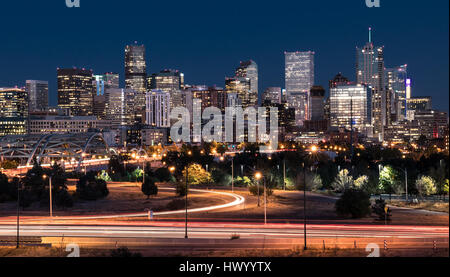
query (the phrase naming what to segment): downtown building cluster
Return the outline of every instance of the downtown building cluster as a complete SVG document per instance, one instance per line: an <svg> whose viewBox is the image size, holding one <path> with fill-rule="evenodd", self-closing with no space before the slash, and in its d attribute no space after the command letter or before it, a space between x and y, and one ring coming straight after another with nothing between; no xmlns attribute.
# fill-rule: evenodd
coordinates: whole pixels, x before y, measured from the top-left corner
<svg viewBox="0 0 450 277"><path fill-rule="evenodd" d="M269 87L260 92L259 85L258 65L252 60L240 62L233 75L224 79L224 87L187 84L183 72L167 69L149 75L145 46L135 44L126 46L124 51L125 61L124 67L125 87L120 87L120 74L110 72L99 75L86 68L57 68L58 98L58 107L49 107L48 81L27 80L24 87L0 88L0 136L21 134L70 133L80 133L96 130L104 133L109 144L117 146L167 144L171 142L169 129L173 123L169 115L174 108L183 107L192 112L200 102L202 112L209 107L216 107L224 112L226 107L278 107L279 141L296 141L304 143L317 143L321 141L395 144L416 141L423 135L430 140L448 140L448 113L433 110L431 97L414 97L412 91L412 79L408 74L407 64L387 68L384 57L385 48L374 45L369 30L369 41L362 47L356 47L355 76L354 82L339 73L328 83L328 91L315 83L315 51L285 52L285 87Z"/></svg>

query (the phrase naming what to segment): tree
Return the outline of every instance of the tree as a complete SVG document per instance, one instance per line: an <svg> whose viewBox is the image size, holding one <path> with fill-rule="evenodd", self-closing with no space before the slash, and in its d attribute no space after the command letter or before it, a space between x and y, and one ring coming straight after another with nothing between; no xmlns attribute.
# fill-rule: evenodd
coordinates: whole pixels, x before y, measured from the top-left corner
<svg viewBox="0 0 450 277"><path fill-rule="evenodd" d="M306 189L310 191L316 191L321 190L323 186L321 177L317 174L310 173L306 173ZM299 190L303 190L304 188L304 181L303 172L301 172L298 177L297 180L297 189Z"/></svg>
<svg viewBox="0 0 450 277"><path fill-rule="evenodd" d="M117 155L112 155L109 161L108 167L108 171L109 175L113 176L116 175L124 176L125 174L125 170L123 162L123 158Z"/></svg>
<svg viewBox="0 0 450 277"><path fill-rule="evenodd" d="M371 207L370 197L369 194L362 190L358 189L350 188L351 189L346 189L340 199L336 202L336 206L335 206L337 214L341 216L350 216L353 218L362 218L366 216L370 215L371 211L370 207Z"/></svg>
<svg viewBox="0 0 450 277"><path fill-rule="evenodd" d="M436 194L437 190L436 184L433 178L432 178L428 176L421 176L417 179L416 183L416 187L421 196L424 195L431 195Z"/></svg>
<svg viewBox="0 0 450 277"><path fill-rule="evenodd" d="M369 183L369 179L366 175L362 175L364 176L361 176L354 181L354 184L355 188L361 189L365 188L368 184Z"/></svg>
<svg viewBox="0 0 450 277"><path fill-rule="evenodd" d="M106 182L111 182L112 180L107 171L103 170L99 173L98 178L105 181Z"/></svg>
<svg viewBox="0 0 450 277"><path fill-rule="evenodd" d="M147 198L148 200L150 196L154 196L158 194L158 188L155 183L152 177L148 176L145 177L145 181L142 185L141 189L143 193L143 194L147 196Z"/></svg>
<svg viewBox="0 0 450 277"><path fill-rule="evenodd" d="M56 192L55 199L55 203L57 207L67 208L68 207L73 207L73 199L69 192L66 190L60 190Z"/></svg>
<svg viewBox="0 0 450 277"><path fill-rule="evenodd" d="M353 185L353 178L350 174L349 176L349 171L346 169L342 170L341 170L336 177L335 181L332 183L332 187L334 191L338 192L342 192L349 188L351 188Z"/></svg>
<svg viewBox="0 0 450 277"><path fill-rule="evenodd" d="M433 167L432 166L429 172L429 176L433 178L435 181L437 188L437 193L440 195L444 195L445 186L446 182L447 179L446 179L448 172L447 172L445 163L440 163L440 164L437 168Z"/></svg>
<svg viewBox="0 0 450 277"><path fill-rule="evenodd" d="M16 199L17 189L14 190L13 184L9 182L8 177L2 173L0 173L0 203Z"/></svg>
<svg viewBox="0 0 450 277"><path fill-rule="evenodd" d="M191 185L201 185L210 184L214 181L213 180L210 173L204 169L201 165L197 164L191 164L188 169L188 183ZM185 170L184 168L183 173L184 181L186 178L186 168Z"/></svg>
<svg viewBox="0 0 450 277"><path fill-rule="evenodd" d="M379 181L379 189L383 191L385 192L383 193L391 194L400 192L403 186L399 186L397 185L401 182L397 182L397 180L399 176L398 172L395 170L390 166L384 166L380 172Z"/></svg>
<svg viewBox="0 0 450 277"><path fill-rule="evenodd" d="M159 168L154 172L154 176L161 182L173 182L176 180L170 172L168 168ZM148 171L146 170L146 172L150 172Z"/></svg>
<svg viewBox="0 0 450 277"><path fill-rule="evenodd" d="M94 172L90 172L78 180L76 187L76 193L80 199L87 200L91 201L106 197L110 193L107 187L107 183L104 180L97 178L97 174Z"/></svg>

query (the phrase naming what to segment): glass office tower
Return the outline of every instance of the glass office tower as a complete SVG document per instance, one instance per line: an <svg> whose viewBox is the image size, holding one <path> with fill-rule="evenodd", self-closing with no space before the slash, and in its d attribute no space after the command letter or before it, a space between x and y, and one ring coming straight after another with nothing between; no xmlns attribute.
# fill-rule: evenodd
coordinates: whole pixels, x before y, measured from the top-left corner
<svg viewBox="0 0 450 277"><path fill-rule="evenodd" d="M89 116L93 115L93 109L94 83L94 79L92 70L74 68L66 69L61 69L57 68L58 90L58 106L62 109L69 109L72 116Z"/></svg>
<svg viewBox="0 0 450 277"><path fill-rule="evenodd" d="M285 80L286 98L290 108L294 108L296 111L296 125L302 126L304 121L310 119L310 114L309 109L310 105L309 101L310 101L309 93L311 88L314 84L314 57L315 53L311 51L305 52L285 52Z"/></svg>

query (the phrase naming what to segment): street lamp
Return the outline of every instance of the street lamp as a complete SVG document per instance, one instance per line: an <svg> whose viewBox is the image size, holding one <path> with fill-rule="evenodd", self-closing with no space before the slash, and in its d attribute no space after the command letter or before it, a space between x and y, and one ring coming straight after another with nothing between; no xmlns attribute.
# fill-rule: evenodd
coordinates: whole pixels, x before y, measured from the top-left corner
<svg viewBox="0 0 450 277"><path fill-rule="evenodd" d="M304 189L303 187L304 195L304 208L303 212L304 216L304 250L307 250L307 231L306 214L306 165L304 161L303 163L303 173Z"/></svg>
<svg viewBox="0 0 450 277"><path fill-rule="evenodd" d="M267 201L266 186L265 179L263 175L259 172L258 171L255 175L255 177L258 181L258 207L259 205L259 180L262 179L263 179L264 193L264 223L266 226L267 222Z"/></svg>
<svg viewBox="0 0 450 277"><path fill-rule="evenodd" d="M20 178L19 181L17 185L17 235L16 242L17 240L16 248L19 248L20 228L20 192L22 184Z"/></svg>
<svg viewBox="0 0 450 277"><path fill-rule="evenodd" d="M48 178L49 180L49 196L50 204L49 202L50 217L53 217L52 204L52 176L43 175L43 178L44 180Z"/></svg>
<svg viewBox="0 0 450 277"><path fill-rule="evenodd" d="M186 179L185 196L185 239L188 239L188 184L189 174L188 172L189 168L189 163L186 167Z"/></svg>
<svg viewBox="0 0 450 277"><path fill-rule="evenodd" d="M259 186L260 188L260 184L259 182L262 177L262 174L260 172L256 172L255 174L255 178L257 181L257 192L258 196L257 201L257 206L260 207L260 191Z"/></svg>

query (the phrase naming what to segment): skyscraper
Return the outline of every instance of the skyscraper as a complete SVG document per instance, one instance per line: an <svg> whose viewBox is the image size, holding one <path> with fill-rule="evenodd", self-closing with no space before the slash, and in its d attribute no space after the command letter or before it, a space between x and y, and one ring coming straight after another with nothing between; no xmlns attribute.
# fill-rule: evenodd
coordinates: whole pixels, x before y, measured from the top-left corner
<svg viewBox="0 0 450 277"><path fill-rule="evenodd" d="M28 106L29 112L40 111L44 111L48 109L48 100L49 96L48 91L48 81L28 80L26 82L26 91L28 95Z"/></svg>
<svg viewBox="0 0 450 277"><path fill-rule="evenodd" d="M240 105L241 105L243 109L247 109L245 108L255 105L252 103L254 103L250 97L251 93L250 92L251 83L249 78L237 77L235 78L226 78L225 83L225 90L227 94L234 94L238 95Z"/></svg>
<svg viewBox="0 0 450 277"><path fill-rule="evenodd" d="M0 136L8 135L21 134L25 134L27 130L26 125L28 114L28 103L27 94L25 90L17 88L0 88Z"/></svg>
<svg viewBox="0 0 450 277"><path fill-rule="evenodd" d="M269 87L264 91L262 99L262 102L267 101L274 104L281 104L282 102L282 89L279 87Z"/></svg>
<svg viewBox="0 0 450 277"><path fill-rule="evenodd" d="M119 84L120 78L118 73L110 72L108 72L103 75L103 78L105 89L112 88L119 88Z"/></svg>
<svg viewBox="0 0 450 277"><path fill-rule="evenodd" d="M384 47L377 47L373 45L371 28L369 28L369 42L362 48L356 47L356 74L357 84L367 85L373 89L372 94L372 111L373 115L372 117L374 130L374 134L378 137L380 141L383 141L383 136L384 128L387 124L387 101L384 77Z"/></svg>
<svg viewBox="0 0 450 277"><path fill-rule="evenodd" d="M108 120L111 120L111 124L113 128L117 128L121 126L130 126L136 123L135 120L134 101L136 93L134 90L130 89L110 88L105 91L107 107L106 108L106 116Z"/></svg>
<svg viewBox="0 0 450 277"><path fill-rule="evenodd" d="M286 99L290 107L296 109L296 122L297 126L302 126L304 121L310 119L310 114L308 109L309 105L309 95L310 89L314 84L314 59L315 53L311 51L305 52L285 52L285 85L287 94Z"/></svg>
<svg viewBox="0 0 450 277"><path fill-rule="evenodd" d="M170 99L171 103L171 109L180 106L181 100L181 91L184 86L184 74L176 70L163 70L158 73L152 74L152 76L148 78L148 90L160 90L169 93L171 97Z"/></svg>
<svg viewBox="0 0 450 277"><path fill-rule="evenodd" d="M310 100L311 105L310 110L311 116L311 120L316 121L325 119L324 118L324 102L325 90L323 87L319 86L313 86L310 91L310 96L311 102Z"/></svg>
<svg viewBox="0 0 450 277"><path fill-rule="evenodd" d="M358 129L359 132L363 133L367 136L371 136L371 129L372 117L371 109L372 105L371 100L371 89L366 85L357 84L359 85L339 85L330 90L330 114L331 126L336 128L343 127L350 131L352 127Z"/></svg>
<svg viewBox="0 0 450 277"><path fill-rule="evenodd" d="M63 109L69 109L72 115L77 116L88 116L93 115L93 97L94 91L93 81L94 79L92 70L74 68L68 69L61 69L57 68L58 88L58 106Z"/></svg>
<svg viewBox="0 0 450 277"><path fill-rule="evenodd" d="M397 67L388 69L385 70L385 78L388 91L387 103L388 111L392 116L392 121L402 121L406 120L407 114L407 65L402 65Z"/></svg>
<svg viewBox="0 0 450 277"><path fill-rule="evenodd" d="M159 90L153 90L146 93L146 124L156 127L165 127L170 128L170 93Z"/></svg>
<svg viewBox="0 0 450 277"><path fill-rule="evenodd" d="M147 76L146 69L147 71L146 60L146 51L144 45L127 45L125 48L125 84L127 89L133 89L136 93L135 103L136 113L139 117L143 115L139 111L145 110L145 94L147 90L146 81L147 83Z"/></svg>
<svg viewBox="0 0 450 277"><path fill-rule="evenodd" d="M248 79L250 83L250 86L248 99L249 103L248 104L252 106L257 106L258 98L259 87L258 84L259 81L258 76L258 67L257 65L254 61L250 60L249 61L245 61L240 63L240 65L235 71L235 76L240 80L244 80Z"/></svg>

